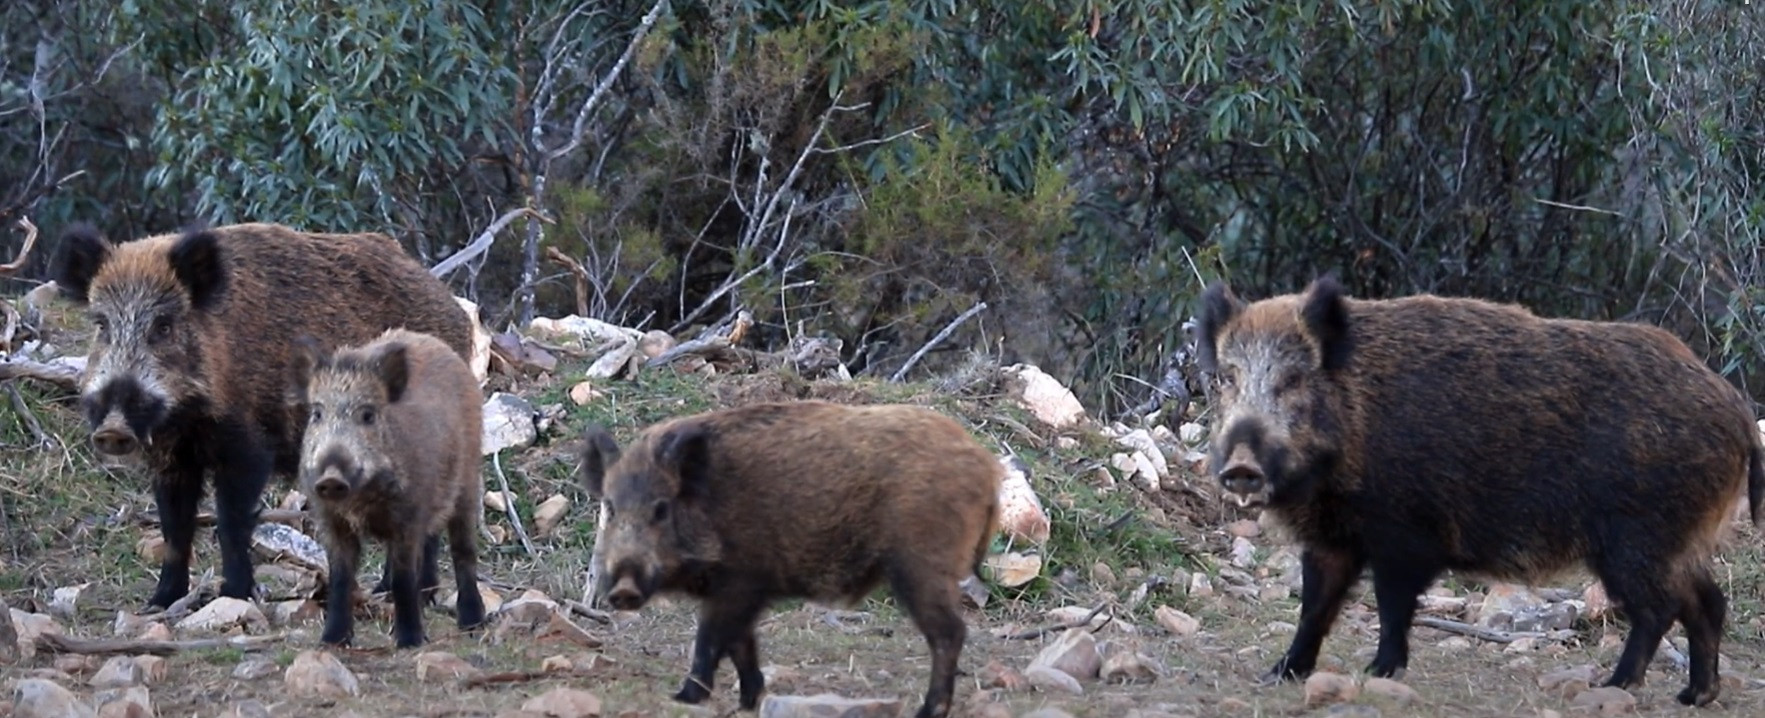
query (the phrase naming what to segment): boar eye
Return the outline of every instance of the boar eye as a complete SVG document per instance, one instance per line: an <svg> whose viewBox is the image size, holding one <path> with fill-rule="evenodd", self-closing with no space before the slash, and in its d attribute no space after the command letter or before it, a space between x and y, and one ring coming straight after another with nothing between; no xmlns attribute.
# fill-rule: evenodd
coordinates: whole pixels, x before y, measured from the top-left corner
<svg viewBox="0 0 1765 718"><path fill-rule="evenodd" d="M654 505L652 519L652 523L661 523L667 520L670 512L670 506L668 500L658 500Z"/></svg>
<svg viewBox="0 0 1765 718"><path fill-rule="evenodd" d="M1283 376L1277 385L1275 390L1276 394L1284 394L1290 392L1299 388L1303 380L1303 376L1298 373L1291 373Z"/></svg>
<svg viewBox="0 0 1765 718"><path fill-rule="evenodd" d="M321 405L313 404L309 410L309 422L315 424L322 420L323 416L323 411Z"/></svg>
<svg viewBox="0 0 1765 718"><path fill-rule="evenodd" d="M91 320L95 328L101 336L108 336L109 322L104 316L93 316Z"/></svg>
<svg viewBox="0 0 1765 718"><path fill-rule="evenodd" d="M359 422L364 425L373 425L376 421L377 417L377 413L373 406L362 407L359 412Z"/></svg>
<svg viewBox="0 0 1765 718"><path fill-rule="evenodd" d="M1234 369L1227 368L1220 372L1218 376L1218 380L1219 384L1222 389L1231 389L1235 388L1236 378Z"/></svg>
<svg viewBox="0 0 1765 718"><path fill-rule="evenodd" d="M151 342L160 342L170 337L172 333L173 323L171 319L163 317L159 317L154 319L150 328L150 332L149 337Z"/></svg>

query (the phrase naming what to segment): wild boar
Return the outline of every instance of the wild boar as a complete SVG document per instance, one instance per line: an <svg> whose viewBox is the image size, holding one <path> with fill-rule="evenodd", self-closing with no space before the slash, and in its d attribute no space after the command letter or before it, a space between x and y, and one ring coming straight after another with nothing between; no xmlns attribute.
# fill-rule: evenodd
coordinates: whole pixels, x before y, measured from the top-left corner
<svg viewBox="0 0 1765 718"><path fill-rule="evenodd" d="M600 500L606 522L596 549L596 593L617 609L636 610L659 592L700 598L700 612L689 674L674 699L694 705L709 696L718 664L727 655L738 674L740 709L755 710L763 690L754 626L764 609L775 600L796 597L847 604L863 599L884 581L926 638L932 657L929 687L918 717L947 716L967 627L961 614L959 583L978 569L997 527L1003 465L953 420L933 410L908 406L847 406L817 401L754 404L674 419L648 428L623 452L604 427L586 427L579 473L588 494Z"/></svg>
<svg viewBox="0 0 1765 718"><path fill-rule="evenodd" d="M1718 651L1727 601L1711 574L1710 557L1743 490L1758 522L1765 483L1759 434L1749 401L1668 332L1643 324L1542 318L1517 305L1425 295L1379 301L1351 299L1327 276L1304 291L1245 304L1221 283L1203 291L1197 357L1221 388L1209 463L1225 493L1242 506L1261 508L1285 525L1303 548L1300 620L1292 644L1264 680L1300 677L1312 671L1323 639L1364 566L1371 569L1380 622L1378 649L1367 670L1375 676L1393 676L1408 665L1407 637L1420 594L1444 571L1535 584L1579 566L1595 574L1632 623L1620 657L1605 686L1638 687L1663 635L1677 618L1690 641L1690 684L1676 696L1681 703L1703 705L1718 697Z"/></svg>
<svg viewBox="0 0 1765 718"><path fill-rule="evenodd" d="M482 395L470 367L449 345L432 336L393 328L364 346L343 348L327 356L313 337L300 339L303 355L296 363L297 382L310 413L301 448L300 485L313 501L330 565L323 643L346 645L353 636L353 600L363 535L384 542L394 608L394 639L401 649L424 643L419 577L428 538L446 527L458 594L457 623L464 630L482 624L485 610L477 586L477 534L482 492L480 449L482 425Z"/></svg>
<svg viewBox="0 0 1765 718"><path fill-rule="evenodd" d="M165 607L187 593L196 514L207 474L213 474L223 596L247 599L255 590L249 547L262 493L270 475L295 476L305 410L289 404L287 384L295 337L305 334L319 336L326 347L370 341L386 328L399 327L436 335L463 356L470 356L471 323L448 289L384 234L307 234L274 224L243 224L154 236L112 245L88 224L71 226L60 241L52 272L64 295L85 308L96 330L81 385L81 405L97 452L116 457L139 455L154 474L154 493L167 549L149 606Z"/></svg>

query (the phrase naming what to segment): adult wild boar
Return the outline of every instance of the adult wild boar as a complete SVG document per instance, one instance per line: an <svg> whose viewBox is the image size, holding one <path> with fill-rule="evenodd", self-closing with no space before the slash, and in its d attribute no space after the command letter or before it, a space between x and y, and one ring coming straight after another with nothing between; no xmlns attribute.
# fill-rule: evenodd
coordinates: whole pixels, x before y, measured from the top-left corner
<svg viewBox="0 0 1765 718"><path fill-rule="evenodd" d="M756 404L675 419L648 428L623 452L601 427L586 428L580 471L587 492L601 501L606 524L596 547L597 594L619 609L636 610L659 592L700 598L700 614L689 675L674 699L697 704L709 695L719 663L726 655L737 670L740 708L754 710L764 689L754 629L761 612L774 600L793 597L830 602L856 602L886 580L894 596L926 637L932 656L930 684L918 717L945 716L950 711L959 654L968 631L961 614L959 582L977 570L996 529L1003 465L954 421L930 409L900 405L852 407L817 401Z"/></svg>
<svg viewBox="0 0 1765 718"><path fill-rule="evenodd" d="M323 643L347 644L353 636L353 600L363 536L378 539L386 546L388 575L394 606L394 636L397 647L414 647L424 642L419 580L427 539L446 527L458 592L457 623L464 630L482 624L485 610L477 586L477 538L482 494L481 465L482 395L470 367L452 348L433 336L393 328L365 345L339 349L328 356L311 336L300 339L304 356L296 361L297 385L310 412L301 450L300 486L313 498L329 561L329 585Z"/></svg>
<svg viewBox="0 0 1765 718"><path fill-rule="evenodd" d="M140 455L155 473L154 490L167 550L150 606L167 606L187 593L196 513L206 473L212 473L224 596L244 598L253 594L254 580L249 550L262 492L272 471L290 479L296 470L305 410L288 402L291 355L298 335L320 336L326 348L369 341L388 328L402 327L438 336L463 356L469 356L472 327L447 288L384 234L309 234L272 224L243 224L154 236L112 245L88 224L71 227L61 239L53 273L64 294L86 308L96 331L81 385L81 406L98 452L113 456Z"/></svg>
<svg viewBox="0 0 1765 718"><path fill-rule="evenodd" d="M1380 622L1378 647L1368 672L1391 677L1408 664L1407 636L1421 592L1446 569L1533 584L1580 564L1597 576L1632 624L1608 686L1637 687L1665 631L1678 619L1690 641L1690 685L1676 696L1682 704L1706 704L1718 695L1718 650L1727 602L1711 574L1709 558L1744 486L1757 522L1765 484L1759 436L1748 401L1668 332L1640 324L1541 318L1518 306L1427 295L1380 301L1348 299L1334 280L1325 277L1303 292L1245 304L1219 283L1204 291L1198 332L1199 360L1221 387L1210 462L1222 488L1242 506L1261 507L1288 527L1302 548L1301 618L1292 644L1264 679L1301 677L1313 669L1322 641L1363 567L1370 567Z"/></svg>

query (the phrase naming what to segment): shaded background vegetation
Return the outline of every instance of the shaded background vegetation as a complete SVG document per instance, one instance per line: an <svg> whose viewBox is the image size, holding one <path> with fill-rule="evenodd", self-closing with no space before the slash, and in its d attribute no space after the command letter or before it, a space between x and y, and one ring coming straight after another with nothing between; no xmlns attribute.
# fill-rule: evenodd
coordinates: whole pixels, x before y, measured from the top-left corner
<svg viewBox="0 0 1765 718"><path fill-rule="evenodd" d="M1586 3L1410 0L946 1L637 0L441 2L420 6L381 0L20 0L0 9L0 222L29 214L51 237L72 219L91 219L120 239L194 222L281 221L312 230L386 230L431 265L453 255L509 211L529 206L447 280L484 305L492 327L581 310L614 321L689 334L747 309L760 321L759 341L778 345L801 333L837 336L852 370L885 375L976 301L990 306L915 372L947 371L977 352L1005 361L1031 361L1076 384L1087 404L1112 412L1142 403L1180 345L1202 281L1226 276L1250 296L1297 289L1319 273L1334 272L1364 297L1428 291L1522 301L1544 314L1653 321L1670 327L1760 397L1762 201L1753 188L1765 156L1765 28L1756 8L1737 0Z"/></svg>

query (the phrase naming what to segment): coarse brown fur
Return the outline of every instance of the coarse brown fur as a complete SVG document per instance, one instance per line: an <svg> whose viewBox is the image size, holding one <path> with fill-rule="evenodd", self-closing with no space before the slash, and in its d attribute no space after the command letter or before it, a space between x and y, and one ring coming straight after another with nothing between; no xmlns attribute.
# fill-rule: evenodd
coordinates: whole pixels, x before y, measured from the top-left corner
<svg viewBox="0 0 1765 718"><path fill-rule="evenodd" d="M1727 601L1710 575L1710 556L1736 500L1749 493L1758 520L1762 448L1749 401L1668 332L1643 324L1539 318L1520 306L1427 295L1380 301L1350 300L1333 280L1321 279L1301 295L1285 295L1246 305L1221 284L1204 292L1199 357L1222 385L1211 462L1223 488L1243 505L1264 505L1304 546L1300 624L1291 646L1267 678L1301 677L1313 669L1320 645L1363 566L1371 568L1382 629L1370 673L1390 677L1407 665L1407 636L1419 594L1446 569L1532 584L1581 564L1598 576L1633 625L1608 685L1638 686L1662 636L1676 618L1687 628L1691 657L1690 685L1677 696L1682 703L1703 705L1717 696L1717 658Z"/></svg>
<svg viewBox="0 0 1765 718"><path fill-rule="evenodd" d="M352 608L363 536L385 543L394 608L395 645L406 648L424 643L419 582L428 538L447 528L458 594L458 625L469 630L483 622L484 608L477 587L477 539L482 491L480 454L483 398L469 366L451 347L432 336L393 328L366 345L341 349L327 357L312 338L302 340L306 355L295 363L311 418L301 450L300 486L312 498L330 563L326 626L321 638L327 644L348 644L353 634Z"/></svg>
<svg viewBox="0 0 1765 718"><path fill-rule="evenodd" d="M961 613L959 583L976 571L997 528L1002 464L952 419L930 409L902 405L848 406L816 401L751 404L652 425L622 453L602 428L585 429L581 474L588 493L601 499L606 523L596 545L597 593L619 608L636 609L656 593L676 593L703 599L690 674L675 699L696 704L708 695L718 663L727 655L737 669L742 709L755 709L763 688L754 633L755 620L772 600L796 597L835 603L861 600L884 581L927 638L933 658L930 683L919 717L947 715L966 629Z"/></svg>
<svg viewBox="0 0 1765 718"><path fill-rule="evenodd" d="M82 407L94 431L93 444L106 455L140 454L156 474L154 484L167 550L151 605L166 606L187 593L195 514L206 472L213 471L225 597L250 597L255 589L248 550L260 496L270 474L294 476L305 410L288 402L290 361L295 337L312 334L327 348L368 341L386 329L400 326L438 336L464 357L470 355L471 323L447 289L385 234L310 234L271 224L241 224L144 238L112 245L88 225L77 225L63 235L53 273L66 296L86 307L97 329L82 385Z"/></svg>

